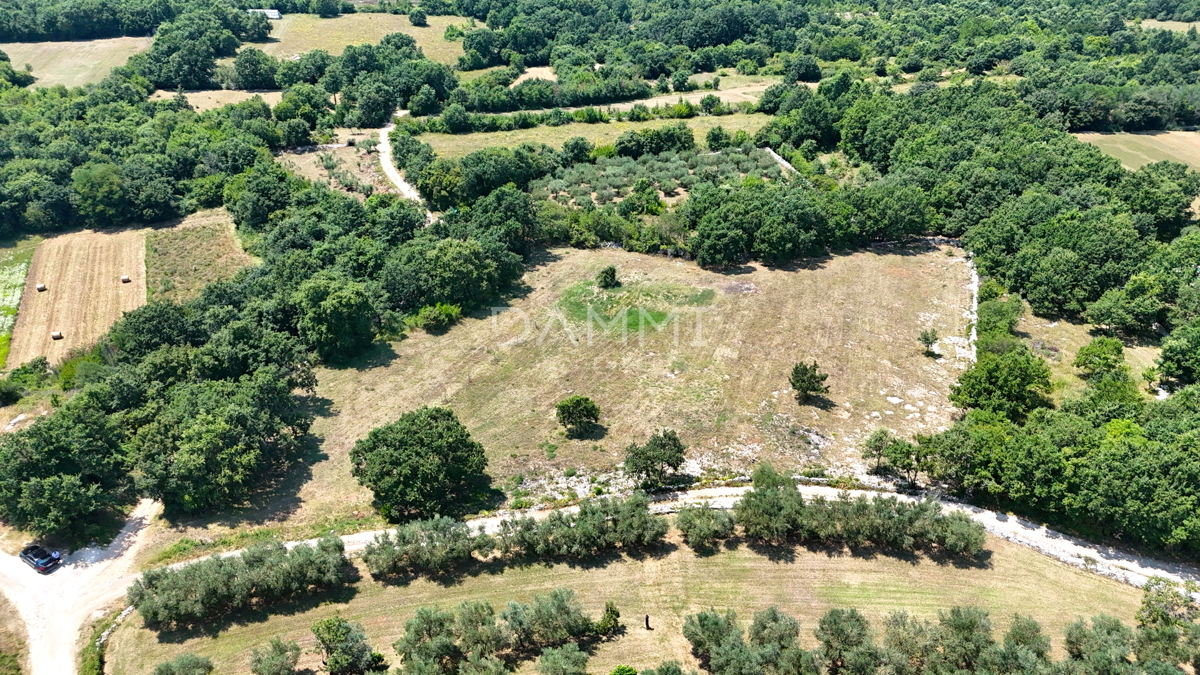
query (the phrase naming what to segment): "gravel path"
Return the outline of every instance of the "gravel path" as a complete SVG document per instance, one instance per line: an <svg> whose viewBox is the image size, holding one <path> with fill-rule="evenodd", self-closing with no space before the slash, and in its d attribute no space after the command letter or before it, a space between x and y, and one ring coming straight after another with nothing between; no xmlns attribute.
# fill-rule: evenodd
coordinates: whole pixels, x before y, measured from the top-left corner
<svg viewBox="0 0 1200 675"><path fill-rule="evenodd" d="M418 191L404 179L394 164L389 136L391 131L395 128L394 122L389 122L380 132L379 158L385 175L397 188L402 196L419 203L423 203ZM399 109L395 115L400 116L407 115L408 111Z"/></svg>
<svg viewBox="0 0 1200 675"><path fill-rule="evenodd" d="M72 675L77 672L78 638L84 626L121 598L138 575L132 562L145 540L145 529L161 507L156 503L143 499L113 543L103 549L85 548L69 556L63 567L48 575L38 575L15 556L0 553L0 583L5 594L17 609L27 627L32 675ZM1200 568L1138 556L1064 535L1022 519L953 502L942 502L947 509L964 511L994 535L1030 548L1061 561L1134 586L1141 586L1150 576L1161 576L1178 581L1189 580L1200 581ZM703 489L662 495L651 505L654 513L671 513L686 505L708 504L714 508L732 508L749 487ZM342 536L348 553L360 552L381 530ZM842 491L821 486L799 486L804 497L836 498ZM493 534L507 515L472 520L471 525ZM847 491L852 496L875 496L881 493L866 491ZM534 518L545 518L551 510L533 511ZM911 500L915 498L896 494L898 499ZM288 543L289 547L314 541ZM237 555L238 550L223 555Z"/></svg>

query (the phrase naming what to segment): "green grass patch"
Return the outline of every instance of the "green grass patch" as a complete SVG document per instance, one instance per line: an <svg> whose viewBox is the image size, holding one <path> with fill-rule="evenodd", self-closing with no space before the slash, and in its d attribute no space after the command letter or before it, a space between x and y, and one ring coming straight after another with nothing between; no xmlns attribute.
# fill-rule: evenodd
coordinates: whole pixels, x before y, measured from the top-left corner
<svg viewBox="0 0 1200 675"><path fill-rule="evenodd" d="M35 250L43 238L27 236L0 243L0 369L4 368L9 351L12 332L15 325L28 270Z"/></svg>
<svg viewBox="0 0 1200 675"><path fill-rule="evenodd" d="M716 296L714 289L705 289L665 282L632 282L610 289L600 289L593 281L584 281L571 286L564 292L559 304L567 317L575 322L603 324L601 328L609 332L621 330L636 331L648 326L660 329L682 308L704 306L710 304Z"/></svg>
<svg viewBox="0 0 1200 675"><path fill-rule="evenodd" d="M148 566L154 566L173 563L198 557L205 554L246 547L256 543L279 538L279 531L275 528L261 528L243 532L237 532L207 540L199 540L191 538L183 538L160 551L148 560Z"/></svg>

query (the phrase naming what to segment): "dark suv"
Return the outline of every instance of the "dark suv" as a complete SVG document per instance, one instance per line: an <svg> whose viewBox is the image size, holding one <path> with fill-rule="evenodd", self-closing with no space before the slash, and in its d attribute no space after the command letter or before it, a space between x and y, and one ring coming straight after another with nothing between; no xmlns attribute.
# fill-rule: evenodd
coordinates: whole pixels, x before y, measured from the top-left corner
<svg viewBox="0 0 1200 675"><path fill-rule="evenodd" d="M57 551L51 552L38 545L29 545L22 550L20 554L20 558L40 573L45 574L51 571L61 563L61 554Z"/></svg>

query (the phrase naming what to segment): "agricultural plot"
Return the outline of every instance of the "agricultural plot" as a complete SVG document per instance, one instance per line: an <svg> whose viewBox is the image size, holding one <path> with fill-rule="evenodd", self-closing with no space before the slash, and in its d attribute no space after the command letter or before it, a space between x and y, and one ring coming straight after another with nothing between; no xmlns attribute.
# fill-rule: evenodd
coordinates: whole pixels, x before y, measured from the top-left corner
<svg viewBox="0 0 1200 675"><path fill-rule="evenodd" d="M672 658L684 664L685 672L698 666L681 631L685 616L711 607L736 609L739 620L747 624L754 613L775 605L800 620L802 647L816 647L813 631L821 614L831 607L859 608L878 632L887 613L903 609L921 617L935 619L937 610L970 603L989 610L997 636L1006 631L1015 611L1034 617L1051 637L1056 657L1062 658L1064 627L1075 618L1107 613L1129 621L1140 604L1139 590L1056 562L1031 550L989 537L987 564L960 566L936 563L922 556L902 560L886 556L862 557L799 549L773 559L742 546L707 557L699 557L675 538L661 550L636 558L623 557L597 565L551 564L493 568L477 565L479 572L437 581L421 578L400 584L377 583L365 573L346 601L322 602L319 596L293 607L230 622L219 630L159 634L143 628L137 615L122 623L109 642L106 659L113 675L149 675L155 665L187 650L212 659L218 673L249 674L249 654L275 636L299 642L303 651L299 666L317 673L321 664L310 629L314 622L336 614L363 624L371 644L394 666L400 662L391 646L403 633L404 625L418 607L434 605L449 610L466 600L483 600L501 609L508 600L529 602L533 596L561 587L573 589L587 614L598 617L608 599L617 604L627 631L612 641L599 644L588 665L589 673L608 673L620 663L643 669ZM648 632L639 624L648 613L654 630ZM527 661L519 673L533 673L533 663Z"/></svg>
<svg viewBox="0 0 1200 675"><path fill-rule="evenodd" d="M174 227L147 232L145 261L148 299L181 302L197 296L207 284L234 276L238 270L254 263L254 258L243 251L238 241L230 215L223 208L193 214Z"/></svg>
<svg viewBox="0 0 1200 675"><path fill-rule="evenodd" d="M1079 133L1073 134L1080 140L1095 145L1105 152L1117 158L1127 168L1132 170L1146 164L1161 161L1171 161L1184 163L1194 168L1200 168L1200 133L1184 131L1157 131L1134 133Z"/></svg>
<svg viewBox="0 0 1200 675"><path fill-rule="evenodd" d="M585 137L595 145L612 144L625 131L664 127L681 121L670 119L657 119L639 122L616 121L602 124L571 123L555 127L543 126L527 129L454 135L430 133L422 134L420 140L431 145L440 157L462 157L483 147L498 146L512 147L524 142L544 143L559 149L567 139L577 136ZM771 116L756 113L697 117L685 121L698 141L702 141L709 129L722 125L730 134L745 130L751 136L770 121Z"/></svg>
<svg viewBox="0 0 1200 675"><path fill-rule="evenodd" d="M273 21L270 41L265 44L250 45L278 58L287 58L316 49L323 49L334 55L340 55L347 45L375 44L388 34L402 32L411 35L429 59L450 65L454 64L463 53L461 41L447 41L442 37L448 24L468 24L471 19L455 16L430 16L426 27L413 27L407 16L381 13L344 14L334 18L323 19L314 14L288 14L278 21Z"/></svg>
<svg viewBox="0 0 1200 675"><path fill-rule="evenodd" d="M41 237L24 237L10 243L10 245L0 249L0 369L6 368L6 361L29 266Z"/></svg>
<svg viewBox="0 0 1200 675"><path fill-rule="evenodd" d="M585 163L559 169L555 174L531 183L530 190L536 197L551 198L565 205L607 204L627 197L638 180L649 180L664 199L677 200L701 181L714 180L719 184L727 184L748 177L778 180L782 172L775 159L763 150L749 148L728 148L718 153L692 151L643 156L637 160L627 157L600 158L593 164Z"/></svg>
<svg viewBox="0 0 1200 675"><path fill-rule="evenodd" d="M322 181L364 199L377 192L395 192L395 186L381 173L378 154L365 152L354 146L347 147L284 152L279 155L281 163L292 171L310 180ZM358 132L350 135L359 140L372 136L377 138L378 134ZM344 138L347 134L341 132L338 136Z"/></svg>
<svg viewBox="0 0 1200 675"><path fill-rule="evenodd" d="M107 77L112 68L124 65L130 56L150 49L151 37L123 37L116 38L74 42L11 43L0 44L0 50L8 54L15 68L23 68L26 63L31 65L36 78L35 87L49 87L62 84L68 87L80 86L97 82Z"/></svg>
<svg viewBox="0 0 1200 675"><path fill-rule="evenodd" d="M33 256L22 297L8 359L11 365L18 365L38 356L46 356L52 365L63 359L71 350L92 345L124 313L145 304L146 297L145 268L145 231L140 229L114 232L82 231L49 238L39 245ZM47 285L44 293L35 290L38 283ZM130 283L122 283L121 276L129 276ZM61 333L61 339L52 339L53 332Z"/></svg>
<svg viewBox="0 0 1200 675"><path fill-rule="evenodd" d="M349 450L372 429L424 405L449 405L486 450L495 488L517 480L536 498L586 492L609 479L629 443L643 443L656 428L674 428L689 447L687 471L695 475L730 476L768 458L787 469L823 465L831 475L844 475L863 468L859 448L864 437L882 425L906 437L949 426L954 410L947 400L949 388L968 363L956 350L968 331L969 273L962 255L920 248L897 254L866 251L809 261L788 270L754 266L723 274L700 269L693 263L615 250L554 249L535 257L522 281L523 290L494 318L486 307L439 336L418 332L397 343L381 346L350 366L320 370L317 397L330 403L317 416L311 433L320 441L309 466L282 493L265 498L233 519L192 519L157 534L146 555L152 557L181 538L215 541L267 527L284 539L304 539L331 528L351 530L377 526L370 495L351 475ZM564 438L554 416L554 404L573 393L590 396L601 406L603 431L581 439ZM616 265L625 299L595 306L609 328L588 320L586 302L579 321L579 288L607 265ZM796 362L815 359L829 376L830 394L819 406L799 406L788 390L788 375ZM621 306L648 311L645 330L616 331L614 321ZM942 360L925 356L916 337L926 327L938 330Z"/></svg>

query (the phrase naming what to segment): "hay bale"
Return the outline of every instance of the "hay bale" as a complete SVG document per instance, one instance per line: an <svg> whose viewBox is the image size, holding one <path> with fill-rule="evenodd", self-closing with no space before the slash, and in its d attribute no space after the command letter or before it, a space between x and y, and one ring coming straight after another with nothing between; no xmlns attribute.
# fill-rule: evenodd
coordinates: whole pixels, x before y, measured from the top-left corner
<svg viewBox="0 0 1200 675"><path fill-rule="evenodd" d="M57 331L53 331L52 333L51 331L51 336L52 340L59 340L63 339L63 335L61 332Z"/></svg>
<svg viewBox="0 0 1200 675"><path fill-rule="evenodd" d="M36 286L36 290L39 292L43 292L47 290L46 284L42 283L37 283Z"/></svg>
<svg viewBox="0 0 1200 675"><path fill-rule="evenodd" d="M120 277L121 283L130 283L131 281L130 277L127 275L123 275Z"/></svg>

